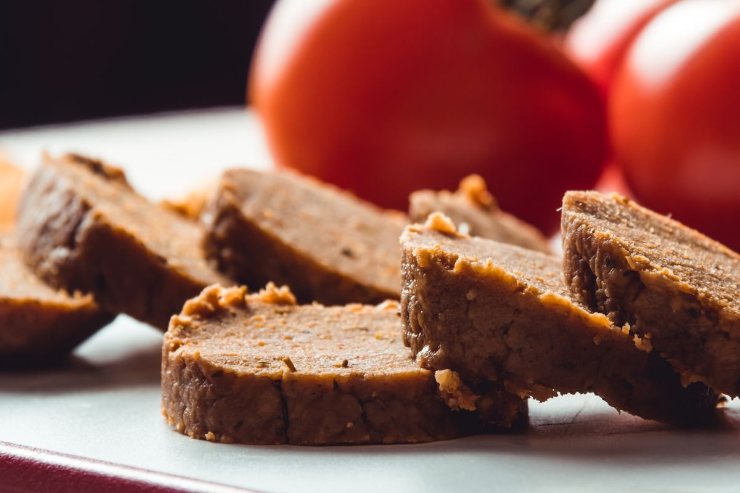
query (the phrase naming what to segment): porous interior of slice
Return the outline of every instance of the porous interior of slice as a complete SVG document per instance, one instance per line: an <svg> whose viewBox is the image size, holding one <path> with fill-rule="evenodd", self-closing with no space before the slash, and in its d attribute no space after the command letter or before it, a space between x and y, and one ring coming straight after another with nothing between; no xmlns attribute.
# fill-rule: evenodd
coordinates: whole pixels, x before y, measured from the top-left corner
<svg viewBox="0 0 740 493"><path fill-rule="evenodd" d="M196 224L163 207L154 204L132 190L126 181L122 171L95 160L74 155L67 155L57 160L47 157L43 165L51 169L58 178L66 180L75 190L77 194L92 205L94 213L100 215L114 227L133 237L170 267L201 282L205 285L224 281L207 263L202 252L202 231Z"/></svg>
<svg viewBox="0 0 740 493"><path fill-rule="evenodd" d="M701 381L726 394L740 396L740 286L740 255L675 221L638 206L634 202L616 195L607 196L594 192L570 192L565 195L562 218L565 279L572 293L591 309L604 313L615 323L629 325L631 331L649 340L653 348L670 362L686 382Z"/></svg>
<svg viewBox="0 0 740 493"><path fill-rule="evenodd" d="M241 169L226 172L221 184L230 189L241 204L242 214L263 231L304 256L312 259L327 270L355 279L359 283L389 292L397 292L400 274L398 238L406 222L402 214L382 210L348 193L310 178L288 172L266 173Z"/></svg>
<svg viewBox="0 0 740 493"><path fill-rule="evenodd" d="M466 237L438 226L426 228L411 225L402 236L404 285L402 296L405 339L424 366L440 370L447 368L460 372L464 380L487 379L505 382L510 390L544 399L557 393L596 392L615 407L643 417L678 423L694 420L712 410L717 398L701 384L685 390L679 378L665 361L638 348L627 330L613 326L604 315L591 313L572 300L561 279L561 262L558 257L478 238Z"/></svg>
<svg viewBox="0 0 740 493"><path fill-rule="evenodd" d="M693 293L707 301L740 316L740 255L725 246L670 218L647 209L624 197L615 194L607 195L596 192L569 192L564 196L563 209L563 223L575 223L588 230L583 233L605 238L621 247L632 269L639 271L651 271L665 277L671 282L682 285L681 290Z"/></svg>
<svg viewBox="0 0 740 493"><path fill-rule="evenodd" d="M369 378L383 378L387 376L415 376L428 377L428 371L418 367L401 341L401 328L397 302L389 302L379 306L355 305L327 307L318 304L296 305L288 300L264 301L265 293L252 296L236 310L242 317L223 316L223 312L202 317L204 310L210 310L202 299L188 302L181 316L173 322L174 328L167 336L180 338L187 342L180 350L197 351L212 363L237 373L264 375L279 380L286 371L315 375L362 375ZM187 324L177 323L187 319Z"/></svg>
<svg viewBox="0 0 740 493"><path fill-rule="evenodd" d="M440 212L446 215L462 230L472 236L477 236L544 252L550 251L547 239L534 227L499 209L494 198L490 195L482 178L473 174L462 181L456 192L423 190L411 193L409 214L411 221L423 223L432 212Z"/></svg>

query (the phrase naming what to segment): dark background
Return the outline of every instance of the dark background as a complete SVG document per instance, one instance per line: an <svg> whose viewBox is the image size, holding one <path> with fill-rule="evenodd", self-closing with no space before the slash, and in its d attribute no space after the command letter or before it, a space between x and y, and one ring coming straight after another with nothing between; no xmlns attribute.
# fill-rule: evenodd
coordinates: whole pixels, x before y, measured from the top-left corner
<svg viewBox="0 0 740 493"><path fill-rule="evenodd" d="M218 105L243 104L249 64L256 39L273 0L203 0L199 1L123 0L0 0L0 129L84 119Z"/></svg>

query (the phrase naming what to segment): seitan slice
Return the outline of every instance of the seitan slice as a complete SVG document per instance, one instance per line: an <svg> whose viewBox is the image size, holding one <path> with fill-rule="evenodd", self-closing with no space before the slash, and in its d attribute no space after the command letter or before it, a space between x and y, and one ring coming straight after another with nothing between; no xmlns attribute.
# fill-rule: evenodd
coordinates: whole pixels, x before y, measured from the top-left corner
<svg viewBox="0 0 740 493"><path fill-rule="evenodd" d="M179 312L185 301L212 283L229 283L226 279L209 266L202 251L202 231L197 225L143 198L130 187L123 172L100 161L71 154L57 159L46 156L24 192L19 209L17 226L19 246L25 261L39 277L55 287L92 294L105 309L114 313L124 313L165 330L171 315Z"/></svg>
<svg viewBox="0 0 740 493"><path fill-rule="evenodd" d="M387 299L398 299L400 292L400 252L397 241L406 221L404 215L384 211L345 192L307 177L290 172L263 172L235 168L224 173L214 200L204 218L208 231L206 246L207 253L226 274L248 285L262 286L269 282L288 285L301 302L318 301L325 304L342 304L352 302L375 303Z"/></svg>
<svg viewBox="0 0 740 493"><path fill-rule="evenodd" d="M483 426L474 413L450 410L445 400L465 409L477 406L475 402L463 402L462 393L451 375L438 375L443 383L437 384L433 373L418 366L402 343L398 302L389 301L377 306L355 304L344 306L298 305L289 289L269 286L258 294L245 296L245 288L209 287L198 297L187 302L181 314L173 318L163 344L162 389L162 408L165 418L175 429L192 437L215 441L260 444L286 443L308 445L421 442L451 438L481 430ZM493 402L498 426L506 428L519 421L526 413L526 402L502 391L501 398Z"/></svg>
<svg viewBox="0 0 740 493"><path fill-rule="evenodd" d="M414 192L410 197L410 205L409 214L411 221L423 223L432 212L441 212L451 219L460 230L472 236L477 236L548 253L551 251L547 238L536 228L501 210L493 197L488 191L485 181L479 175L471 175L462 180L456 192L424 190Z"/></svg>
<svg viewBox="0 0 740 493"><path fill-rule="evenodd" d="M448 369L458 372L465 383L473 383L481 379L502 382L506 389L543 400L559 393L595 392L614 407L642 417L677 424L688 424L712 416L718 397L699 382L684 388L679 377L663 359L647 350L645 341L633 338L627 328L614 327L604 315L591 313L571 299L561 277L562 261L555 256L457 233L453 224L441 214L433 214L425 226L409 226L402 236L403 268L402 316L405 328L405 340L423 366L437 370Z"/></svg>
<svg viewBox="0 0 740 493"><path fill-rule="evenodd" d="M63 358L77 345L109 322L113 317L101 310L91 297L54 290L36 278L23 263L10 236L0 236L0 367L53 364Z"/></svg>
<svg viewBox="0 0 740 493"><path fill-rule="evenodd" d="M605 195L595 192L568 192L564 198L562 217L565 279L572 293L590 309L604 313L616 324L628 324L632 333L648 341L654 350L665 357L683 377L685 382L701 381L718 391L735 397L740 396L740 257L737 253L676 221L642 207L620 195Z"/></svg>

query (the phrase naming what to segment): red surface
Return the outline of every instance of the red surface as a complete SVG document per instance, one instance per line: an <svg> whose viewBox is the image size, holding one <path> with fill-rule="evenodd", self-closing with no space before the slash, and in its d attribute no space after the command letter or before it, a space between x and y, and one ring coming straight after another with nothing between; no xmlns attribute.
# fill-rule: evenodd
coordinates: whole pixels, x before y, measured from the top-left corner
<svg viewBox="0 0 740 493"><path fill-rule="evenodd" d="M196 491L216 492L221 491L249 491L242 489L131 467L12 444L0 442L0 492L56 492L95 493L141 492L162 493Z"/></svg>

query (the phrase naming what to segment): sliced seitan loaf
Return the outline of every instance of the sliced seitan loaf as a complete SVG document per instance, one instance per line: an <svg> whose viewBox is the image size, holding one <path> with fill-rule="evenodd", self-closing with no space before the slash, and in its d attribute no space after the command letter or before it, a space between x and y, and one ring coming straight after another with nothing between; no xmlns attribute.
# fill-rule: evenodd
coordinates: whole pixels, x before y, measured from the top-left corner
<svg viewBox="0 0 740 493"><path fill-rule="evenodd" d="M0 367L40 365L53 364L67 355L74 347L112 320L113 316L103 311L89 295L85 296L54 290L35 277L22 261L12 238L8 236L0 236Z"/></svg>
<svg viewBox="0 0 740 493"><path fill-rule="evenodd" d="M479 175L471 175L462 180L456 192L424 190L414 192L410 197L409 215L412 222L423 223L432 212L441 212L452 220L460 230L472 236L477 236L548 253L550 248L547 238L535 227L501 210L495 199L488 191L485 181Z"/></svg>
<svg viewBox="0 0 740 493"><path fill-rule="evenodd" d="M467 398L454 383L454 375L437 375L420 368L402 344L398 302L389 301L377 306L353 304L344 306L298 305L289 289L269 286L258 294L245 296L245 288L209 287L198 297L187 302L181 314L173 318L163 344L162 407L165 418L175 429L192 437L215 441L260 444L287 443L309 445L422 442L452 438L487 428L471 412L449 409L453 407L471 408L478 403L462 402ZM510 393L489 393L483 403L489 425L508 428L526 416L526 403Z"/></svg>
<svg viewBox="0 0 740 493"><path fill-rule="evenodd" d="M57 159L46 156L24 192L18 212L17 234L20 249L26 262L39 277L55 287L92 294L105 309L113 313L124 313L165 330L171 315L179 312L184 302L210 284L230 282L208 264L202 251L202 231L197 225L173 212L150 202L135 192L129 185L123 172L100 161L70 154Z"/></svg>
<svg viewBox="0 0 740 493"><path fill-rule="evenodd" d="M543 400L559 393L595 392L614 407L645 418L678 424L693 423L712 416L718 397L701 383L695 383L684 389L679 377L665 360L649 351L645 341L634 337L627 328L615 327L604 315L591 313L572 299L562 280L562 261L557 257L514 246L459 234L448 218L434 213L425 226L409 226L402 237L403 267L402 315L405 328L405 339L423 366L436 370L449 369L459 373L464 383L471 385L480 380L500 381L508 390Z"/></svg>
<svg viewBox="0 0 740 493"><path fill-rule="evenodd" d="M250 286L262 286L269 282L288 285L301 302L317 301L326 304L341 304L353 302L375 303L388 299L398 299L400 292L400 254L398 238L406 222L403 214L384 211L348 193L313 179L290 172L262 172L244 169L233 169L223 174L215 197L204 216L208 231L206 246L207 253L226 274Z"/></svg>
<svg viewBox="0 0 740 493"><path fill-rule="evenodd" d="M615 194L606 195L595 192L568 192L564 198L562 216L565 279L575 297L592 310L604 313L615 323L628 325L631 332L649 342L654 351L665 357L682 376L685 383L701 381L718 391L736 397L740 396L740 254L669 218L644 208L630 200ZM727 227L740 227L739 223Z"/></svg>

